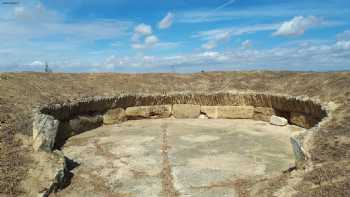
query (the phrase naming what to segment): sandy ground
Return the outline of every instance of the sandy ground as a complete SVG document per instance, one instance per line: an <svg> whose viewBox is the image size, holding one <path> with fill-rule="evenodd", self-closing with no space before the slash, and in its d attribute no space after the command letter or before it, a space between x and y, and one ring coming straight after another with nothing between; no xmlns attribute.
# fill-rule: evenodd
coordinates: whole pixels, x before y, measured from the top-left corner
<svg viewBox="0 0 350 197"><path fill-rule="evenodd" d="M188 196L237 196L236 192L232 183L237 179L262 177L277 174L291 166L294 162L289 136L302 129L294 126L278 127L264 122L249 120L207 120L195 119L191 120L169 119L160 119L156 120L140 120L130 121L117 125L105 126L73 137L68 140L63 149L65 154L81 164L73 170L74 175L71 185L55 196L83 196L87 197L98 196Z"/></svg>

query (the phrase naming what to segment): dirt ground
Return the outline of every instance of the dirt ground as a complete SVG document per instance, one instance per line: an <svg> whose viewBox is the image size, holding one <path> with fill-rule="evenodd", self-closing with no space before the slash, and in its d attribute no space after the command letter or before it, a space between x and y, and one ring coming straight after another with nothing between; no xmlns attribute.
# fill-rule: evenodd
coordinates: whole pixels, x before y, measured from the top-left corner
<svg viewBox="0 0 350 197"><path fill-rule="evenodd" d="M72 182L69 187L57 194L57 196L113 196L123 195L128 196L194 196L202 197L221 196L238 196L235 187L231 184L238 179L256 179L278 174L294 165L294 158L289 137L298 132L303 132L302 128L291 126L280 127L271 125L265 122L249 120L234 120L176 119L158 119L156 120L137 120L125 122L118 125L104 126L73 137L68 140L63 149L64 154L80 164L73 170L74 176Z"/></svg>
<svg viewBox="0 0 350 197"><path fill-rule="evenodd" d="M25 176L31 159L26 157L26 152L31 150L22 147L15 136L16 134L31 135L32 107L42 104L53 102L63 102L88 96L111 96L121 93L156 93L179 92L203 92L207 93L219 91L247 91L275 93L296 96L306 96L326 102L334 102L338 106L332 115L332 119L323 125L315 137L313 146L311 150L311 160L316 166L313 170L300 174L302 181L295 187L299 192L296 196L350 196L349 176L350 152L350 72L315 73L311 72L285 72L254 71L250 72L214 72L191 74L114 74L110 73L92 74L34 73L0 73L0 193L7 195L15 195L21 192L20 182ZM289 177L282 177L264 181L265 187L260 189L261 196L269 196L282 187L284 183L290 181Z"/></svg>

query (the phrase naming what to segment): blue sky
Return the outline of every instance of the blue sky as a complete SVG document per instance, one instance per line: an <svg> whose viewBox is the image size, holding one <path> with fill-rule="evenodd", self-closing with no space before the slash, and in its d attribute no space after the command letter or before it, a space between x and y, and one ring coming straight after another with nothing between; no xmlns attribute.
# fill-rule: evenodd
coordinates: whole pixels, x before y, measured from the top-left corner
<svg viewBox="0 0 350 197"><path fill-rule="evenodd" d="M307 71L350 70L350 0L305 0L301 1L291 0L144 0L45 0L41 1L31 0L0 0L0 71L42 71L44 63L48 62L51 68L57 72L189 72L220 70L302 70ZM16 5L3 2L18 2Z"/></svg>

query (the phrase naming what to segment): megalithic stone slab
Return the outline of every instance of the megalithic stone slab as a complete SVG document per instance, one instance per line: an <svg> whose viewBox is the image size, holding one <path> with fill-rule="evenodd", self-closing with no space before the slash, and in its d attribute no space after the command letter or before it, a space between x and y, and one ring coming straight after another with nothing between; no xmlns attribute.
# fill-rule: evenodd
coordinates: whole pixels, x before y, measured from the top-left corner
<svg viewBox="0 0 350 197"><path fill-rule="evenodd" d="M253 118L254 112L254 107L252 106L201 106L201 112L206 114L208 117L214 119L219 118L226 119L224 118L233 119L249 119Z"/></svg>
<svg viewBox="0 0 350 197"><path fill-rule="evenodd" d="M35 151L42 150L49 152L53 150L55 143L55 138L56 138L59 125L59 121L57 120L52 116L40 113L37 113L34 118L33 127L33 147Z"/></svg>
<svg viewBox="0 0 350 197"><path fill-rule="evenodd" d="M173 107L173 114L175 118L198 118L200 114L200 105L186 104L174 104Z"/></svg>

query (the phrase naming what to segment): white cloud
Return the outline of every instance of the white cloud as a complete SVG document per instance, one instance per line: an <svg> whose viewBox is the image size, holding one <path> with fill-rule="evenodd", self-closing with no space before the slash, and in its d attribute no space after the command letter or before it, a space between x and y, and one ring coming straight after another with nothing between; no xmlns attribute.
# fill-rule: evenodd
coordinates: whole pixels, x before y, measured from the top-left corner
<svg viewBox="0 0 350 197"><path fill-rule="evenodd" d="M94 71L98 72L107 71L131 71L135 70L142 71L171 71L171 67L175 67L177 71L223 70L231 69L238 70L254 69L312 70L320 71L325 70L350 69L350 41L339 41L332 43L311 43L307 45L303 45L295 44L282 47L277 47L269 49L251 49L237 48L224 51L210 51L171 55L172 56L145 56L141 55L129 56L120 56L112 55L98 61L91 61L85 62L80 58L67 58L63 60L49 62L54 71ZM20 69L25 70L30 68L28 66L12 65L7 69ZM32 67L33 69L42 70L40 66ZM40 65L40 63L35 63L35 65ZM3 65L0 69L4 69Z"/></svg>
<svg viewBox="0 0 350 197"><path fill-rule="evenodd" d="M147 25L143 23L138 25L137 25L134 30L135 34L138 34L146 36L152 34L152 30L151 26Z"/></svg>
<svg viewBox="0 0 350 197"><path fill-rule="evenodd" d="M297 16L292 19L292 20L284 22L273 34L273 35L278 36L298 36L304 34L304 32L308 29L318 26L321 24L322 24L322 20L316 17L312 16L306 17L301 16Z"/></svg>
<svg viewBox="0 0 350 197"><path fill-rule="evenodd" d="M350 40L346 41L339 41L336 43L336 47L337 47L344 50L349 50L350 48Z"/></svg>
<svg viewBox="0 0 350 197"><path fill-rule="evenodd" d="M154 35L146 37L145 42L146 45L148 46L152 46L159 42L159 39L155 36Z"/></svg>
<svg viewBox="0 0 350 197"><path fill-rule="evenodd" d="M166 16L160 21L158 25L159 29L164 29L168 28L172 25L174 18L174 14L170 12L168 12Z"/></svg>
<svg viewBox="0 0 350 197"><path fill-rule="evenodd" d="M145 49L153 47L159 42L159 40L156 36L152 35L151 36L147 36L145 39L143 43L133 43L132 46L134 49Z"/></svg>
<svg viewBox="0 0 350 197"><path fill-rule="evenodd" d="M217 32L217 34L211 36L210 40L204 44L203 43L202 48L207 49L211 49L216 48L219 44L228 42L231 36L231 32L227 31L223 31L221 32Z"/></svg>
<svg viewBox="0 0 350 197"><path fill-rule="evenodd" d="M252 42L250 40L246 40L241 43L241 47L244 49L248 49L252 47Z"/></svg>
<svg viewBox="0 0 350 197"><path fill-rule="evenodd" d="M46 64L44 62L36 60L37 61L33 61L31 64L30 62L30 66L43 66Z"/></svg>
<svg viewBox="0 0 350 197"><path fill-rule="evenodd" d="M131 47L135 49L145 49L154 47L158 42L159 44L159 40L156 36L152 34L152 27L143 23L138 25L134 28L134 32L131 39L132 42Z"/></svg>
<svg viewBox="0 0 350 197"><path fill-rule="evenodd" d="M116 57L109 62L117 66L128 65L132 67L161 67L169 69L172 66L179 68L198 71L202 69L257 69L312 70L329 70L349 68L350 62L350 42L335 42L337 43L319 44L299 45L273 48L269 49L263 49L259 50L248 48L238 48L221 52L217 51L208 51L189 54L170 56L152 56L120 57ZM118 63L123 62L123 64Z"/></svg>
<svg viewBox="0 0 350 197"><path fill-rule="evenodd" d="M115 20L111 20L97 19L85 22L79 21L67 22L65 17L56 12L45 7L39 3L39 4L24 6L18 6L13 8L11 12L4 14L0 12L0 41L28 40L29 41L34 38L44 38L52 36L58 37L59 36L65 38L84 41L89 41L97 39L111 39L126 36L128 31L131 26L131 22Z"/></svg>
<svg viewBox="0 0 350 197"><path fill-rule="evenodd" d="M337 40L350 40L350 30L347 30L341 33L337 34Z"/></svg>

